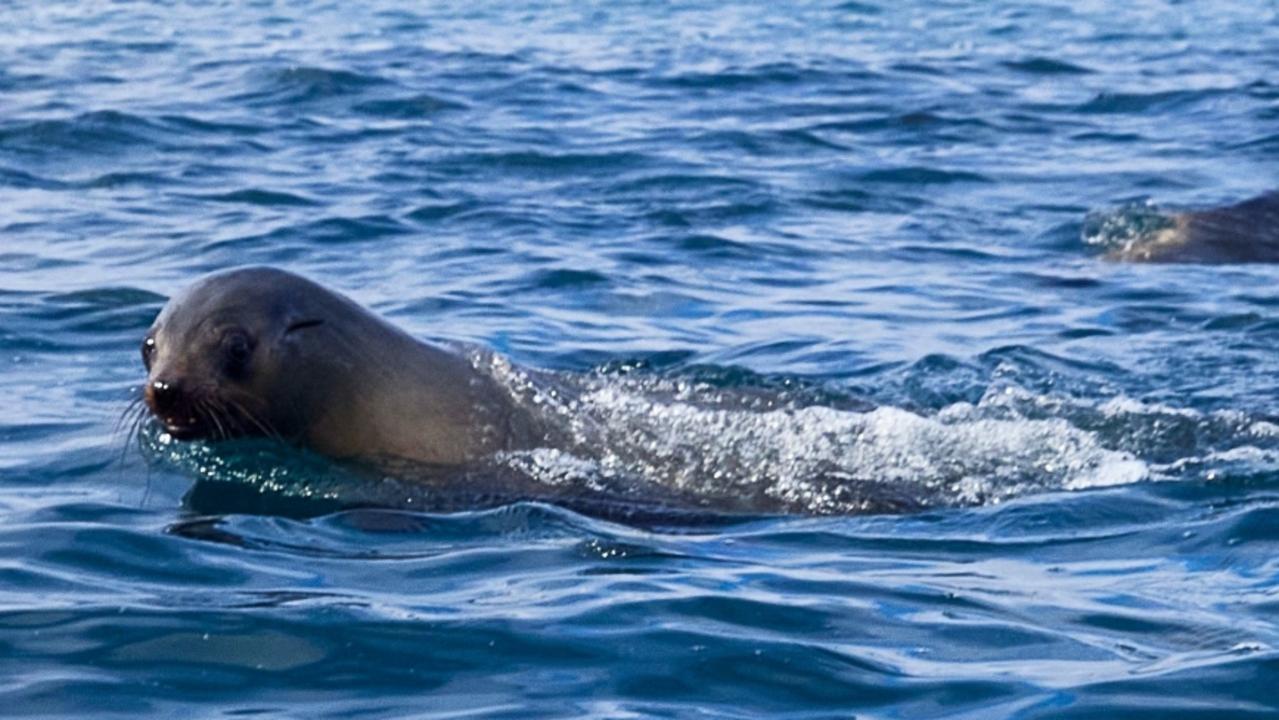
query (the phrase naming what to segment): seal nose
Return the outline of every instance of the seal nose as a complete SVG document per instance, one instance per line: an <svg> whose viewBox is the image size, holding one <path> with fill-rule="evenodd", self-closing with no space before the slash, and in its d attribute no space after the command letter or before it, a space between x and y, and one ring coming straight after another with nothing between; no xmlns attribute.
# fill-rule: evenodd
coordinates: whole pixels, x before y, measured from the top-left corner
<svg viewBox="0 0 1279 720"><path fill-rule="evenodd" d="M173 410L180 395L180 389L175 381L167 379L156 379L150 383L151 396L156 410L163 413Z"/></svg>

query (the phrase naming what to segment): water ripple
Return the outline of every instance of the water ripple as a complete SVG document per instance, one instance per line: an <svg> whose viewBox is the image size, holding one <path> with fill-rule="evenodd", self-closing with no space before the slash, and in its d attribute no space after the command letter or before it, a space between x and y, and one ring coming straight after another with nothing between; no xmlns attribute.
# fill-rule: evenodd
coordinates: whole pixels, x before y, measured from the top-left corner
<svg viewBox="0 0 1279 720"><path fill-rule="evenodd" d="M1270 717L1279 697L1263 679L1276 671L1275 526L1279 497L1279 305L1272 266L1133 266L1104 258L1170 223L1179 210L1234 202L1274 188L1277 14L1253 2L1101 4L805 2L783 4L579 5L299 3L236 6L6 4L0 13L0 184L0 648L0 701L15 716L157 717L221 714L306 717ZM367 478L348 466L271 444L165 444L153 427L116 429L144 378L137 345L163 302L203 272L246 263L282 264L350 294L417 336L497 351L512 392L577 388L576 406L538 394L574 442L502 459L514 470L580 490L594 483L671 482L737 505L808 513L883 510L893 514L811 517L683 511L652 504L480 492L486 476L459 490Z"/></svg>

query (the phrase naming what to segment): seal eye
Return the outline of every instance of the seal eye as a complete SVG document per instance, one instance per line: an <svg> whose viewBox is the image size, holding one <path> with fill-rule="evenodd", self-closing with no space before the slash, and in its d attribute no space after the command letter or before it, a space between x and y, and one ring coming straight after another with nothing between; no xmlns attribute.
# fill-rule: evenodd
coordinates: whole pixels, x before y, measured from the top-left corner
<svg viewBox="0 0 1279 720"><path fill-rule="evenodd" d="M156 343L154 337L147 337L143 342L141 348L141 354L143 363L145 368L150 371L153 362L153 358L156 350Z"/></svg>
<svg viewBox="0 0 1279 720"><path fill-rule="evenodd" d="M248 336L241 332L232 332L226 336L223 342L223 369L226 375L233 379L241 379L247 375L249 362L252 355L253 345Z"/></svg>
<svg viewBox="0 0 1279 720"><path fill-rule="evenodd" d="M321 319L311 319L307 320L301 320L293 323L286 328L285 333L286 335L299 330L319 326L325 322Z"/></svg>

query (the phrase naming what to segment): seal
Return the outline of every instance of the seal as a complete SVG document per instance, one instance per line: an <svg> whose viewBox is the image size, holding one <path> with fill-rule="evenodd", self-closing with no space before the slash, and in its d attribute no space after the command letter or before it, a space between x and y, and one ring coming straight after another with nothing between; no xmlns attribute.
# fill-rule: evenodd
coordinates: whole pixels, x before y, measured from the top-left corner
<svg viewBox="0 0 1279 720"><path fill-rule="evenodd" d="M534 446L545 441L533 417L458 351L417 340L350 299L304 277L276 268L250 267L216 273L201 278L163 306L140 348L148 375L143 394L147 406L172 437L179 439L220 439L255 435L276 438L334 458L396 459L437 466L459 466L500 451Z"/></svg>
<svg viewBox="0 0 1279 720"><path fill-rule="evenodd" d="M147 376L142 399L169 436L183 441L262 436L298 446L357 470L337 491L323 495L338 508L369 507L445 511L491 507L529 500L552 503L587 514L642 525L690 525L789 512L902 512L922 505L899 487L862 480L823 460L801 466L813 470L797 485L793 451L786 444L757 446L775 428L807 427L790 400L764 392L707 386L706 396L680 382L631 389L595 378L517 367L499 355L482 349L453 348L418 340L348 298L301 276L274 268L250 267L207 275L169 299L140 346ZM205 512L227 511L227 502L262 499L260 488L196 482L187 503ZM716 449L693 444L717 429L737 437ZM818 418L842 411L829 406Z"/></svg>
<svg viewBox="0 0 1279 720"><path fill-rule="evenodd" d="M1232 205L1180 213L1173 216L1169 227L1163 228L1149 236L1106 255L1109 259L1132 262L1225 264L1230 263L1279 263L1279 191L1273 191Z"/></svg>

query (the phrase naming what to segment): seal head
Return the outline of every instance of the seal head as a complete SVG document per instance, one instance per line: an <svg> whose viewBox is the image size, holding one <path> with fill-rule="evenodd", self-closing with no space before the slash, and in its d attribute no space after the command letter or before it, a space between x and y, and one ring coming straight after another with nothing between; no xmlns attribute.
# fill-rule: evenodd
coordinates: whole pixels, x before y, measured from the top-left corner
<svg viewBox="0 0 1279 720"><path fill-rule="evenodd" d="M454 352L416 340L349 299L303 277L275 268L251 267L208 275L169 300L141 344L142 358L149 374L143 391L147 406L169 434L178 439L220 439L253 435L273 437L337 457L396 457L437 464L457 464L504 447L511 402L492 382Z"/></svg>
<svg viewBox="0 0 1279 720"><path fill-rule="evenodd" d="M148 406L170 434L179 439L212 438L217 439L254 434L294 437L300 430L286 413L275 412L274 407L292 405L299 391L286 368L297 361L299 335L324 325L323 308L308 306L309 281L282 271L266 268L250 268L205 277L175 297L164 307L141 345L142 358L149 375L143 393Z"/></svg>

